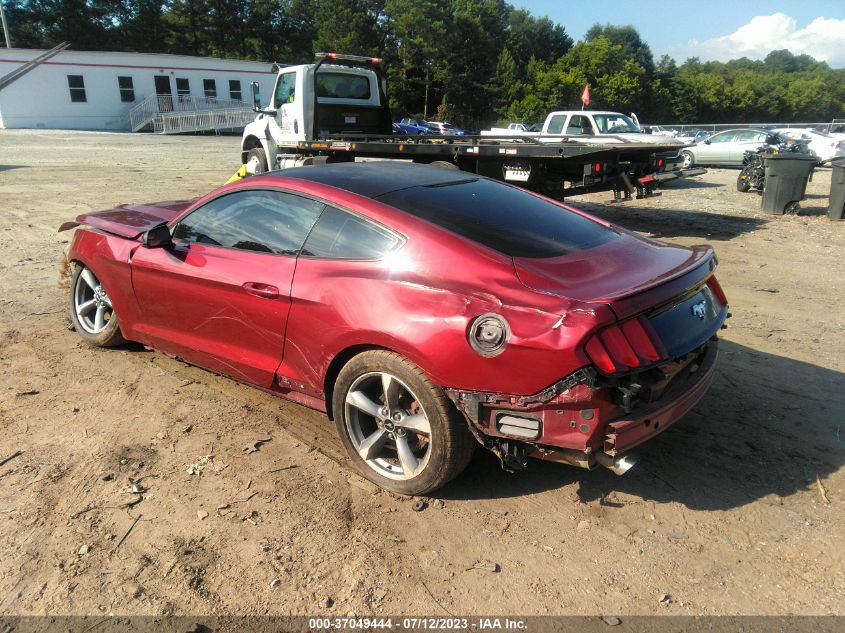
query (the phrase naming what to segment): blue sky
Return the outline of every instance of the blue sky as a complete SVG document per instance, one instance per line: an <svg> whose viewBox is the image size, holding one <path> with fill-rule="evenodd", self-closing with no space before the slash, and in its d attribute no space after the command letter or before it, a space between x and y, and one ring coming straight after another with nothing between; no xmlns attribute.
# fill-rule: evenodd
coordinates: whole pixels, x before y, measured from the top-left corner
<svg viewBox="0 0 845 633"><path fill-rule="evenodd" d="M586 0L508 0L512 5L529 10L534 16L546 16L565 27L567 32L576 40L582 39L587 30L595 23L621 25L630 24L636 27L645 41L649 44L656 59L665 52L681 63L689 56L697 56L704 60L725 60L743 56L760 60L771 50L786 48L796 54L807 53L837 68L845 68L845 0L697 0L675 0L671 3L604 0L593 2Z"/></svg>

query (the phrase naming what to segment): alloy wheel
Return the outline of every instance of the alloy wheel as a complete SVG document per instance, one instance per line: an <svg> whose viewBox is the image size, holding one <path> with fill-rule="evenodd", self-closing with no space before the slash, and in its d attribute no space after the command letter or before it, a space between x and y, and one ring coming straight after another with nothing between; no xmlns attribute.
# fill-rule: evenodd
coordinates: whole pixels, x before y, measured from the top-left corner
<svg viewBox="0 0 845 633"><path fill-rule="evenodd" d="M84 268L77 278L73 293L73 307L79 323L85 331L91 334L99 334L104 331L113 315L113 310L111 301L102 285L90 269Z"/></svg>
<svg viewBox="0 0 845 633"><path fill-rule="evenodd" d="M360 376L351 385L345 397L345 419L346 429L354 448L366 464L381 476L396 480L408 480L417 476L425 469L431 455L431 424L417 397L407 385L391 374L383 372L370 372Z"/></svg>

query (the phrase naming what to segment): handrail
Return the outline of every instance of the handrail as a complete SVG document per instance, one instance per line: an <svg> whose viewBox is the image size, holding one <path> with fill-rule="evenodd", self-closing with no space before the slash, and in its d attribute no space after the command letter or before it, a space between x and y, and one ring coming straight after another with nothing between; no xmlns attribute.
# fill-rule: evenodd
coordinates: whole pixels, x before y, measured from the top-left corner
<svg viewBox="0 0 845 633"><path fill-rule="evenodd" d="M169 94L152 94L139 102L129 110L129 116L130 130L138 131L151 123L152 119L161 114L175 112L191 112L245 108L250 106L241 101L218 99L214 97L183 95L174 96Z"/></svg>

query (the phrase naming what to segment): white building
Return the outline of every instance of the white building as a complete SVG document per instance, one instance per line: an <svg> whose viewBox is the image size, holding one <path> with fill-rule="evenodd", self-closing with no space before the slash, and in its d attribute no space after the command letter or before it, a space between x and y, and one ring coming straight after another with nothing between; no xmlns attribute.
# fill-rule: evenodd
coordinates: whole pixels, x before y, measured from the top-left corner
<svg viewBox="0 0 845 633"><path fill-rule="evenodd" d="M275 75L269 63L161 54L65 51L41 64L0 91L0 128L40 128L127 131L133 128L139 129L139 116L144 110L150 119L154 113L196 112L202 110L222 111L227 108L244 110L244 106L251 106L251 82L258 81L264 96L271 96ZM39 50L0 48L0 80L44 52ZM134 107L134 125L130 125L130 112Z"/></svg>

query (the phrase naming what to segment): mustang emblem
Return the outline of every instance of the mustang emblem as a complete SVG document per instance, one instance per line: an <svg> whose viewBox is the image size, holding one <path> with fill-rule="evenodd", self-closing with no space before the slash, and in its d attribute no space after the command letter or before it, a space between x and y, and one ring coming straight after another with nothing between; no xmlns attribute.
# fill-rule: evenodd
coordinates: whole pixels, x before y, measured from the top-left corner
<svg viewBox="0 0 845 633"><path fill-rule="evenodd" d="M706 300L703 300L697 303L696 303L691 306L691 312L693 316L697 317L702 320L704 320L706 316Z"/></svg>

